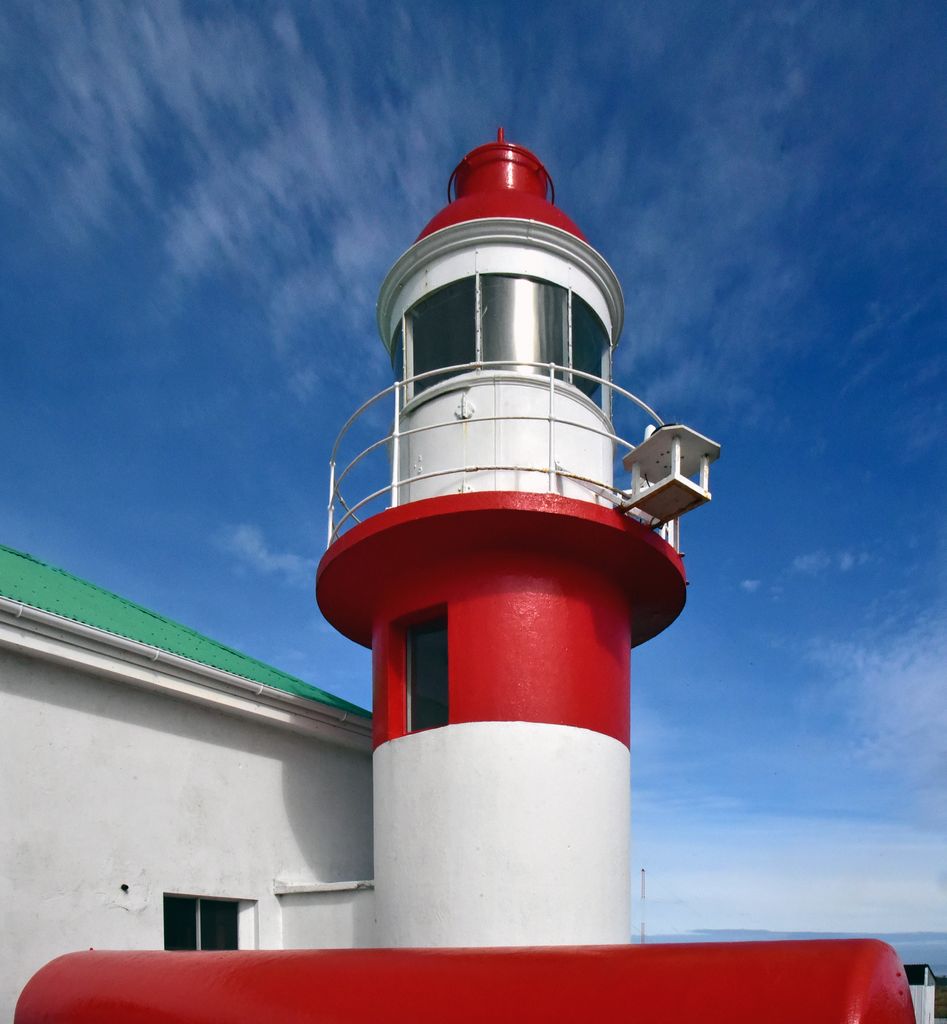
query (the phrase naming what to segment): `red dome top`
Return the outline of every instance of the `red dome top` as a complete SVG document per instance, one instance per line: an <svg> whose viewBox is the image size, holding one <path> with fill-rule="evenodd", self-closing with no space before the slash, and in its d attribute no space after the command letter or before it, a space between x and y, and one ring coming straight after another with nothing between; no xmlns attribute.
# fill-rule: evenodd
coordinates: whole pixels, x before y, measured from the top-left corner
<svg viewBox="0 0 947 1024"><path fill-rule="evenodd" d="M449 203L427 225L418 237L419 240L445 227L477 219L500 217L536 220L567 231L583 241L588 241L571 219L554 206L555 192L551 177L542 163L533 153L523 147L505 141L503 131L500 127L496 141L478 147L466 155L454 171L448 183Z"/></svg>

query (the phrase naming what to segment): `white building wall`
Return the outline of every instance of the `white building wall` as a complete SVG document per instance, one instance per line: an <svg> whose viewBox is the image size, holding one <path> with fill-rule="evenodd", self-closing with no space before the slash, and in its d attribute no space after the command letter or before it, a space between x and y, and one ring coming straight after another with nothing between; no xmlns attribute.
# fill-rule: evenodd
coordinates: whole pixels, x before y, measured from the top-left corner
<svg viewBox="0 0 947 1024"><path fill-rule="evenodd" d="M282 908L283 938L284 948L304 949L317 948L362 948L375 946L374 892L371 883L360 883L333 890L327 887L314 888L304 891L281 894L279 898Z"/></svg>
<svg viewBox="0 0 947 1024"><path fill-rule="evenodd" d="M241 943L255 941L260 948L281 948L284 938L274 879L285 884L372 878L371 759L363 752L98 677L0 648L0 907L4 952L0 960L0 1019L10 1019L17 994L34 971L60 953L89 948L144 949L163 947L163 893L242 899ZM328 928L325 944L337 945L339 931ZM320 945L318 927L307 932L309 944Z"/></svg>
<svg viewBox="0 0 947 1024"><path fill-rule="evenodd" d="M934 1024L935 994L935 985L913 985L909 986L914 1008L916 1024Z"/></svg>

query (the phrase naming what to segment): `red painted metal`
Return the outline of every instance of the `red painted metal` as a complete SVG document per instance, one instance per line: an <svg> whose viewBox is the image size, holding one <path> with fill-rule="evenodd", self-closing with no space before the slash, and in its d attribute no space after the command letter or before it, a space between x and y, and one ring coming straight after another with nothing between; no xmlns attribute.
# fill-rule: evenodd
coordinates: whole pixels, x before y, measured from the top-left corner
<svg viewBox="0 0 947 1024"><path fill-rule="evenodd" d="M456 167L448 183L448 205L435 216L418 236L418 240L438 230L461 222L492 217L505 217L537 220L565 230L585 241L585 237L572 220L554 205L555 193L552 179L542 162L527 148L506 141L501 127L496 141L478 147L466 155Z"/></svg>
<svg viewBox="0 0 947 1024"><path fill-rule="evenodd" d="M373 650L375 746L405 734L404 633L410 624L447 613L449 633L449 722L526 721L565 724L591 729L629 743L629 650L669 625L685 604L685 576L680 556L654 533L611 509L555 495L514 492L477 492L422 500L377 515L349 531L325 553L317 574L317 600L327 619L344 634Z"/></svg>
<svg viewBox="0 0 947 1024"><path fill-rule="evenodd" d="M14 1024L261 1024L353 1024L383 1020L388 1024L444 1024L623 1021L650 1024L913 1024L914 1016L903 968L894 950L875 939L722 944L486 949L405 949L173 953L157 952L85 952L61 957L37 972L20 997Z"/></svg>
<svg viewBox="0 0 947 1024"><path fill-rule="evenodd" d="M543 164L530 150L506 141L501 127L498 133L497 141L479 146L464 157L451 176L456 199L473 193L504 189L510 189L539 196L544 199L554 196L554 188L551 177ZM447 199L451 199L449 182Z"/></svg>

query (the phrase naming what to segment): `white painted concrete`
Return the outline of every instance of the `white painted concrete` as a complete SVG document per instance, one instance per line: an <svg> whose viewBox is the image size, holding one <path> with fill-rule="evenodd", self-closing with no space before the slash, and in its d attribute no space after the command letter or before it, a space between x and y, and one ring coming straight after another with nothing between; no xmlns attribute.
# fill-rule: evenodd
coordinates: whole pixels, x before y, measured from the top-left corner
<svg viewBox="0 0 947 1024"><path fill-rule="evenodd" d="M936 989L932 978L931 983L922 985L909 985L915 1015L916 1024L934 1024L935 996Z"/></svg>
<svg viewBox="0 0 947 1024"><path fill-rule="evenodd" d="M628 748L613 738L573 727L519 722L491 722L454 725L406 736L381 745L374 754L376 919L378 946L471 946L615 943L630 941L629 837L630 833L630 761Z"/></svg>
<svg viewBox="0 0 947 1024"><path fill-rule="evenodd" d="M347 948L370 947L375 945L374 904L374 892L371 884L334 889L323 887L278 895L282 910L284 948Z"/></svg>
<svg viewBox="0 0 947 1024"><path fill-rule="evenodd" d="M513 490L544 493L550 490L550 474L540 471L549 468L551 454L553 467L610 487L613 481L614 444L608 436L613 428L600 408L572 386L557 380L553 396L553 443L550 449L550 392L548 376L488 372L453 378L425 392L403 410L401 430L425 430L402 437L400 448L400 479L409 482L400 488L399 503L440 495L472 491ZM557 474L552 489L565 496L612 506L610 502L581 482ZM428 474L442 474L418 480L413 478ZM495 467L521 467L511 470Z"/></svg>
<svg viewBox="0 0 947 1024"><path fill-rule="evenodd" d="M60 953L92 947L120 949L162 948L164 892L240 899L240 940L266 949L284 945L282 917L273 879L296 883L372 877L370 756L272 723L96 676L65 663L55 663L0 647L0 900L4 953L0 960L0 1019L11 1019L15 997L33 972ZM345 933L338 928L325 934L334 946Z"/></svg>

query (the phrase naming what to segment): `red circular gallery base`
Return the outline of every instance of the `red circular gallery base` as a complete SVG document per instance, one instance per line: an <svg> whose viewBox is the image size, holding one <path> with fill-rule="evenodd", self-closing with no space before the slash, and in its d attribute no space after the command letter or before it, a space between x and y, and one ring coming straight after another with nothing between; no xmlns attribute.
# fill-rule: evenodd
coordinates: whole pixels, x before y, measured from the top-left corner
<svg viewBox="0 0 947 1024"><path fill-rule="evenodd" d="M679 555L656 534L614 510L557 495L510 492L482 492L431 498L388 510L356 526L328 549L317 572L317 599L326 618L343 634L373 650L375 745L405 734L405 633L411 626L441 617L447 618L450 723L485 721L525 721L564 724L595 730L629 743L629 650L666 628L679 615L685 601L685 575Z"/></svg>

